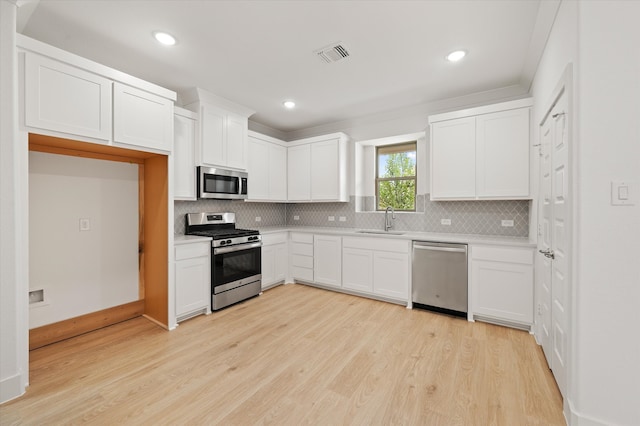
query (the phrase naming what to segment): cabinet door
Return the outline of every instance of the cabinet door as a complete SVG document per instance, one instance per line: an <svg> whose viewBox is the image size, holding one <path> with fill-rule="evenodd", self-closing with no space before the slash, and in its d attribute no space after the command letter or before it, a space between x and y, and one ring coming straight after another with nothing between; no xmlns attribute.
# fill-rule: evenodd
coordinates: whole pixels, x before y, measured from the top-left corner
<svg viewBox="0 0 640 426"><path fill-rule="evenodd" d="M473 313L529 325L533 323L533 265L499 262L472 260L472 277Z"/></svg>
<svg viewBox="0 0 640 426"><path fill-rule="evenodd" d="M165 98L115 82L113 87L114 95L114 102L113 129L114 143L167 152L171 152L173 143L173 102Z"/></svg>
<svg viewBox="0 0 640 426"><path fill-rule="evenodd" d="M201 134L199 160L200 165L211 166L226 166L226 150L225 146L226 136L226 128L225 124L226 118L226 111L209 105L204 105L200 107Z"/></svg>
<svg viewBox="0 0 640 426"><path fill-rule="evenodd" d="M431 125L431 156L430 160L431 172L431 199L474 198L476 194L475 182L476 178L475 135L475 117L436 122Z"/></svg>
<svg viewBox="0 0 640 426"><path fill-rule="evenodd" d="M197 124L196 120L179 114L174 114L174 121L174 198L186 200L196 200L195 165L195 140L197 128Z"/></svg>
<svg viewBox="0 0 640 426"><path fill-rule="evenodd" d="M529 196L529 108L522 108L513 110L481 115L476 118L476 148L477 164L476 177L478 197L520 197L525 198Z"/></svg>
<svg viewBox="0 0 640 426"><path fill-rule="evenodd" d="M176 287L176 316L179 317L190 312L201 309L209 304L210 290L210 266L208 257L199 257L197 258L187 259L176 262L176 267L175 271L176 277L175 283Z"/></svg>
<svg viewBox="0 0 640 426"><path fill-rule="evenodd" d="M262 289L276 282L275 275L276 277L275 268L276 261L275 254L276 256L275 246L274 245L270 246L263 246L261 254L262 280Z"/></svg>
<svg viewBox="0 0 640 426"><path fill-rule="evenodd" d="M336 200L340 198L340 193L339 183L340 175L339 162L338 139L328 141L312 143L311 148L311 200Z"/></svg>
<svg viewBox="0 0 640 426"><path fill-rule="evenodd" d="M247 170L250 176L250 182L248 188L248 198L251 200L267 200L270 198L269 187L270 165L268 161L269 155L269 144L265 142L248 136L248 166Z"/></svg>
<svg viewBox="0 0 640 426"><path fill-rule="evenodd" d="M314 262L313 266L314 276L314 281L321 284L329 285L339 287L341 286L341 266L342 262L341 247L341 237L321 235L314 235Z"/></svg>
<svg viewBox="0 0 640 426"><path fill-rule="evenodd" d="M103 140L106 144L112 138L112 81L102 77L39 55L28 53L25 60L25 126L49 130Z"/></svg>
<svg viewBox="0 0 640 426"><path fill-rule="evenodd" d="M226 136L226 166L232 168L243 170L246 170L247 164L247 142L248 122L247 118L235 115L236 114L228 114L226 120L227 133Z"/></svg>
<svg viewBox="0 0 640 426"><path fill-rule="evenodd" d="M276 144L270 144L269 151L268 173L269 175L269 200L280 201L287 200L287 148Z"/></svg>
<svg viewBox="0 0 640 426"><path fill-rule="evenodd" d="M371 293L373 290L373 251L369 250L343 247L342 269L343 273L342 280L342 285L344 288Z"/></svg>
<svg viewBox="0 0 640 426"><path fill-rule="evenodd" d="M374 286L374 293L380 295L399 300L408 300L409 276L409 256L405 254L385 252L374 252L373 268L374 272L374 276L373 280Z"/></svg>
<svg viewBox="0 0 640 426"><path fill-rule="evenodd" d="M275 246L275 282L285 281L287 276L288 266L288 251L286 242Z"/></svg>
<svg viewBox="0 0 640 426"><path fill-rule="evenodd" d="M310 152L310 145L301 145L288 148L287 176L288 200L293 201L307 201L311 199L310 186L310 167L311 163Z"/></svg>

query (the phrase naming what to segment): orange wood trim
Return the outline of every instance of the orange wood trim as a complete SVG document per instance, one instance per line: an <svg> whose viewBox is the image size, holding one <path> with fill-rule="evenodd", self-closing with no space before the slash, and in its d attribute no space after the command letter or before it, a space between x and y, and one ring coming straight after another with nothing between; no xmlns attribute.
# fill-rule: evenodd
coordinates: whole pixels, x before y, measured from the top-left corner
<svg viewBox="0 0 640 426"><path fill-rule="evenodd" d="M145 315L168 328L168 208L169 204L168 195L168 157L156 157L147 159L144 166L144 266L145 300Z"/></svg>
<svg viewBox="0 0 640 426"><path fill-rule="evenodd" d="M61 321L51 324L29 330L29 351L46 345L70 338L133 318L143 315L145 300L136 301L91 313Z"/></svg>
<svg viewBox="0 0 640 426"><path fill-rule="evenodd" d="M139 189L138 193L139 213L139 224L138 228L139 236L139 248L138 252L139 256L139 299L145 299L145 268L144 245L145 236L144 227L144 210L145 206L144 199L145 190L144 187L145 167L143 163L139 167Z"/></svg>
<svg viewBox="0 0 640 426"><path fill-rule="evenodd" d="M109 154L75 150L73 149L57 147L54 146L40 145L29 143L29 151L45 152L46 153L71 156L103 160L112 161L143 164L144 163L144 159L125 157Z"/></svg>

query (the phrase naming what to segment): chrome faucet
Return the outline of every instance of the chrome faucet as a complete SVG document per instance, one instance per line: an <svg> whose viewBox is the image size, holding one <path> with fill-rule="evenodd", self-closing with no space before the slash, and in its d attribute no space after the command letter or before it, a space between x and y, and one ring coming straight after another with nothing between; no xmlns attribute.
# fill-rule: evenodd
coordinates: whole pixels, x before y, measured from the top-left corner
<svg viewBox="0 0 640 426"><path fill-rule="evenodd" d="M392 206L388 206L385 211L385 231L389 231L393 226L393 224L390 220L395 220L395 212L393 207ZM388 214L391 209L391 218L389 218Z"/></svg>

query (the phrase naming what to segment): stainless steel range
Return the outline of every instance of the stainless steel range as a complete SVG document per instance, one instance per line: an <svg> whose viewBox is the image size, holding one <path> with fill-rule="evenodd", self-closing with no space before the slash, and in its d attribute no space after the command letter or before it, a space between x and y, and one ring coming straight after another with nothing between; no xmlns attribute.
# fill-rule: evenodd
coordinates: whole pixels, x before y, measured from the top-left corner
<svg viewBox="0 0 640 426"><path fill-rule="evenodd" d="M186 217L186 234L213 237L212 244L211 268L212 310L218 310L233 304L257 295L261 292L261 237L258 230L239 229L235 227L235 213L188 213Z"/></svg>

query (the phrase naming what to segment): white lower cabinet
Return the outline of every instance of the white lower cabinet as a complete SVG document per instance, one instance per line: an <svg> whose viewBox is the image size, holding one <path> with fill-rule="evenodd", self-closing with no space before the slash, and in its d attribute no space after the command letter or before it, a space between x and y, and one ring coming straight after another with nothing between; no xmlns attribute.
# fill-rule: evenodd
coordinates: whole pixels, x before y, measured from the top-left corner
<svg viewBox="0 0 640 426"><path fill-rule="evenodd" d="M263 244L262 249L262 290L286 280L288 263L287 248L287 232L271 234L262 234L262 240Z"/></svg>
<svg viewBox="0 0 640 426"><path fill-rule="evenodd" d="M210 262L211 242L206 240L197 242L180 244L175 246L175 286L176 318L178 322L202 313L211 313L211 266Z"/></svg>
<svg viewBox="0 0 640 426"><path fill-rule="evenodd" d="M343 257L342 261L343 269L343 287L347 289L372 293L373 291L373 271L374 267L373 252L370 250L347 247L343 245Z"/></svg>
<svg viewBox="0 0 640 426"><path fill-rule="evenodd" d="M400 301L408 301L409 291L409 282L410 260L409 255L410 241L404 240L395 240L378 238L344 237L342 247L342 258L343 288L393 299Z"/></svg>
<svg viewBox="0 0 640 426"><path fill-rule="evenodd" d="M341 242L342 238L340 236L322 235L314 235L314 281L320 284L338 287L342 285L342 274L341 267L342 261L341 250L342 252Z"/></svg>
<svg viewBox="0 0 640 426"><path fill-rule="evenodd" d="M472 291L470 308L474 317L501 322L514 323L522 326L529 327L533 324L533 296L534 249L498 246L491 246L471 245L471 256L470 287Z"/></svg>
<svg viewBox="0 0 640 426"><path fill-rule="evenodd" d="M290 243L290 261L292 278L308 282L313 282L314 278L314 243L313 234L309 234L296 232L291 232Z"/></svg>

